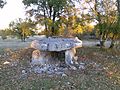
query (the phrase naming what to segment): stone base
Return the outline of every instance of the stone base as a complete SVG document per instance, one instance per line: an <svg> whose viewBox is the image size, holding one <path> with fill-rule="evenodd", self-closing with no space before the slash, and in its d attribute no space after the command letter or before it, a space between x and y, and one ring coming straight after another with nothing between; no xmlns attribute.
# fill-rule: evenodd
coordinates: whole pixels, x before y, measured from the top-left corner
<svg viewBox="0 0 120 90"><path fill-rule="evenodd" d="M53 64L59 63L59 62L64 60L65 56L64 57L64 52L54 52L42 51L37 50L33 51L32 55L32 59L31 64L34 65L40 65ZM35 54L37 53L39 53L40 54ZM36 52L36 53L35 53L35 52Z"/></svg>
<svg viewBox="0 0 120 90"><path fill-rule="evenodd" d="M76 52L76 50L77 49L73 48L69 50L66 50L65 53L65 63L73 69L76 70L76 67L73 65L78 64L77 60L78 58L79 57L75 56Z"/></svg>
<svg viewBox="0 0 120 90"><path fill-rule="evenodd" d="M53 51L51 52L46 51L34 50L32 54L32 60L31 64L34 65L41 65L54 64L59 63L61 61L65 61L66 65L70 66L71 68L75 69L74 65L77 64L77 56L75 56L76 52L76 50L77 49L73 48L72 49L64 51L58 52Z"/></svg>

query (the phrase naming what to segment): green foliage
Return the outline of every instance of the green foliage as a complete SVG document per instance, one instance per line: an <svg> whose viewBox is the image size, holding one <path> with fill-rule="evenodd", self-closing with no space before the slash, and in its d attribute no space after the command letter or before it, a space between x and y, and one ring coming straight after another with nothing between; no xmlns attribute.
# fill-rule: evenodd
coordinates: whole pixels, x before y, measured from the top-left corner
<svg viewBox="0 0 120 90"><path fill-rule="evenodd" d="M3 35L2 38L3 40L7 39L7 37Z"/></svg>
<svg viewBox="0 0 120 90"><path fill-rule="evenodd" d="M45 24L45 32L49 35L55 35L58 31L58 25L59 27L58 23L59 24L57 20L59 20L61 15L63 14L65 8L69 5L70 5L71 0L23 0L24 5L26 5L26 7L32 7L32 8L33 9L28 10L27 13L29 13L30 16L35 16L35 17L38 21L38 22L43 24L44 26ZM35 8L33 7L32 6L32 5L36 7L38 8Z"/></svg>
<svg viewBox="0 0 120 90"><path fill-rule="evenodd" d="M36 23L29 19L27 19L23 20L19 18L16 22L14 21L9 24L9 26L13 31L15 35L23 41L25 41L25 39L29 36L33 35L36 33L32 30L35 29L36 25Z"/></svg>
<svg viewBox="0 0 120 90"><path fill-rule="evenodd" d="M7 37L7 36L11 36L15 34L14 33L11 29L3 29L5 30L0 30L0 37L1 35L3 40L8 38Z"/></svg>
<svg viewBox="0 0 120 90"><path fill-rule="evenodd" d="M119 1L111 0L84 0L86 1L77 0L71 1L73 0L23 0L24 5L25 5L28 10L27 12L30 16L34 16L38 23L45 26L45 34L50 35L65 35L69 36L73 34L81 33L86 32L84 33L94 30L87 24L89 24L96 21L96 27L95 27L97 34L101 41L104 41L111 37L112 35L120 31L116 29L111 29L116 27L114 23L116 22L117 18L120 14L116 14L120 12L119 5ZM76 1L78 1L80 6L80 9L77 9L74 5L74 3ZM30 6L33 9L29 9ZM116 6L118 9L117 11ZM118 24L117 27L119 26ZM116 4L117 1L117 5ZM79 15L79 19L78 17ZM116 36L118 36L117 34Z"/></svg>
<svg viewBox="0 0 120 90"><path fill-rule="evenodd" d="M95 5L94 9L95 7L95 13L96 19L98 22L97 26L96 27L98 33L97 33L100 39L100 42L101 46L104 46L105 41L108 39L110 34L109 34L111 31L111 27L112 27L114 22L116 22L117 12L116 14L116 10L115 7L114 9L115 5L115 2L110 0L105 1L103 0L101 1L96 1ZM113 8L112 6L111 8L111 4L113 7L114 6ZM100 10L101 9L103 10Z"/></svg>
<svg viewBox="0 0 120 90"><path fill-rule="evenodd" d="M112 36L112 37L115 36L116 37L119 31L120 30L114 28L118 28L119 25L115 25L116 21L117 21L117 17L120 16L119 12L120 12L119 2L120 4L119 0L83 0L85 1L78 0L80 3L81 9L79 9L83 11L83 13L81 13L81 20L79 20L83 22L83 25L84 27L86 23L96 22L97 25L95 27L96 33L97 31L97 36L99 37L100 41L104 41L103 42ZM115 34L116 32L116 36ZM114 32L114 35L113 34Z"/></svg>

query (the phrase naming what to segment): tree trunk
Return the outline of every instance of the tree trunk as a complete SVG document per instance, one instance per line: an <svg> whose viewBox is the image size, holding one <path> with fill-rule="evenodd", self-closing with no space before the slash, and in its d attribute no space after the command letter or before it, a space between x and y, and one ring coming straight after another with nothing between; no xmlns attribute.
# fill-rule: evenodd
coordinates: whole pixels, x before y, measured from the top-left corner
<svg viewBox="0 0 120 90"><path fill-rule="evenodd" d="M105 47L105 40L100 40L100 45L101 49L103 47Z"/></svg>
<svg viewBox="0 0 120 90"><path fill-rule="evenodd" d="M23 36L21 34L20 38L23 43Z"/></svg>
<svg viewBox="0 0 120 90"><path fill-rule="evenodd" d="M67 37L68 35L68 24L67 22L64 32L64 36Z"/></svg>
<svg viewBox="0 0 120 90"><path fill-rule="evenodd" d="M115 43L115 35L113 35L111 43L109 48L113 48Z"/></svg>
<svg viewBox="0 0 120 90"><path fill-rule="evenodd" d="M25 30L23 33L23 37L21 38L23 38L23 42L25 42L25 38L26 38L25 34Z"/></svg>
<svg viewBox="0 0 120 90"><path fill-rule="evenodd" d="M104 37L102 31L100 34L100 46L101 48L105 47L105 39L102 38Z"/></svg>
<svg viewBox="0 0 120 90"><path fill-rule="evenodd" d="M23 41L24 43L26 38L24 34Z"/></svg>
<svg viewBox="0 0 120 90"><path fill-rule="evenodd" d="M115 42L116 41L112 40L109 48L113 48L115 46Z"/></svg>
<svg viewBox="0 0 120 90"><path fill-rule="evenodd" d="M51 18L52 14L52 6L49 6L50 9L49 14L50 14L49 18Z"/></svg>
<svg viewBox="0 0 120 90"><path fill-rule="evenodd" d="M50 36L49 35L47 27L47 24L45 20L45 32L46 36Z"/></svg>
<svg viewBox="0 0 120 90"><path fill-rule="evenodd" d="M53 16L53 21L52 19L53 22L51 30L52 31L52 35L55 35L56 34L55 29L55 25L53 24L55 24L56 12L57 11L54 11Z"/></svg>
<svg viewBox="0 0 120 90"><path fill-rule="evenodd" d="M44 16L45 24L44 22L45 28L45 32L46 36L49 36L48 33L49 35L48 30L46 20L46 14L44 9Z"/></svg>
<svg viewBox="0 0 120 90"><path fill-rule="evenodd" d="M117 5L118 15L120 15L120 0L117 0Z"/></svg>

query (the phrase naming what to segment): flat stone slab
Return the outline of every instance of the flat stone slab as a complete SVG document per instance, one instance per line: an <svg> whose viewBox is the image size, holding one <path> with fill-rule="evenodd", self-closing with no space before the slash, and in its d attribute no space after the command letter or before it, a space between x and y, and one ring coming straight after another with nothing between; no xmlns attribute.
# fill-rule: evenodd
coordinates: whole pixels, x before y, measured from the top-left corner
<svg viewBox="0 0 120 90"><path fill-rule="evenodd" d="M72 38L68 38L54 37L47 37L49 38L45 38L38 40L36 40L32 41L31 46L33 48L37 49L41 51L61 51L68 50L72 48L75 48L82 47L82 41L77 38L78 37Z"/></svg>

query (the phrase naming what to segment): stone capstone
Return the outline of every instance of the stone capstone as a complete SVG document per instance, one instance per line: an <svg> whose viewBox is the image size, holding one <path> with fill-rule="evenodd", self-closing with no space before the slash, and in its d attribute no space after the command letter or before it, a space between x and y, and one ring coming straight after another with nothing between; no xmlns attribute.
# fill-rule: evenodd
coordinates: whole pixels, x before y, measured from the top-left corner
<svg viewBox="0 0 120 90"><path fill-rule="evenodd" d="M50 38L45 38L38 40L36 40L32 41L31 46L33 48L38 49L42 51L60 51L67 50L73 48L77 47L75 48L82 47L82 41L77 38L78 37L74 38L56 38L48 37Z"/></svg>

